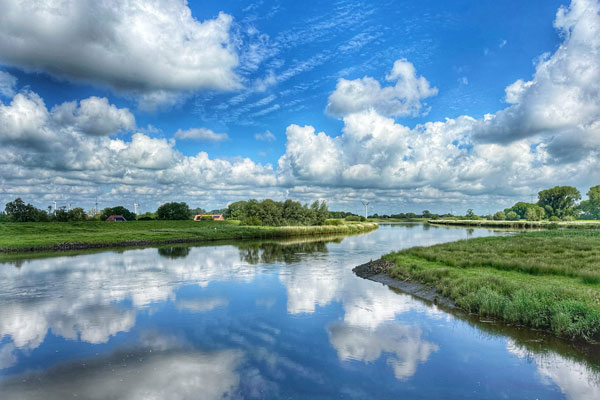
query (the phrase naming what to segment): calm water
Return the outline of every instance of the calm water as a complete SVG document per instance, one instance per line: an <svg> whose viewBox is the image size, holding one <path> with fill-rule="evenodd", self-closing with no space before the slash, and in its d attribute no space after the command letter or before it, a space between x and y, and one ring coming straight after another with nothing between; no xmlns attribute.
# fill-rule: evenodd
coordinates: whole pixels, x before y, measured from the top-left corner
<svg viewBox="0 0 600 400"><path fill-rule="evenodd" d="M375 399L467 399L600 399L600 364L593 348L582 353L559 341L446 312L417 299L355 276L350 268L395 249L495 234L483 229L434 228L421 225L391 225L366 235L317 241L295 240L196 247L153 248L58 257L0 264L0 399L55 399L78 398L109 399L181 399L260 398L305 399L346 398Z"/></svg>

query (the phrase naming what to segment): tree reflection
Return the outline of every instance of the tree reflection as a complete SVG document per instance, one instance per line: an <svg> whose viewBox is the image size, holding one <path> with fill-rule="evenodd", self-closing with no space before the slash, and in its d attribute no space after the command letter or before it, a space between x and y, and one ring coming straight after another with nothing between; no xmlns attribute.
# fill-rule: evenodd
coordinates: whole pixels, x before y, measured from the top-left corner
<svg viewBox="0 0 600 400"><path fill-rule="evenodd" d="M185 258L189 255L190 251L190 246L173 246L171 247L161 247L157 249L160 256L171 259Z"/></svg>
<svg viewBox="0 0 600 400"><path fill-rule="evenodd" d="M326 239L320 238L317 240L298 239L294 241L262 242L241 243L236 245L239 249L240 259L245 262L252 265L263 263L284 263L288 264L301 261L303 257L309 254L320 253L328 253L327 243L340 243L343 238L339 237L333 237Z"/></svg>

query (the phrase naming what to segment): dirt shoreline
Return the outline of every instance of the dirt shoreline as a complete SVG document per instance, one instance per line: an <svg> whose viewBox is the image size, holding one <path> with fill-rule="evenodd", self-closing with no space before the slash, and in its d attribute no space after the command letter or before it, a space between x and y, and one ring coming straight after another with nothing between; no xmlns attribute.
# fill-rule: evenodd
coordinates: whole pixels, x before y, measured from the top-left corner
<svg viewBox="0 0 600 400"><path fill-rule="evenodd" d="M419 282L413 281L395 279L388 275L388 270L390 266L394 264L391 260L380 259L379 260L371 261L353 268L353 272L359 277L383 284L414 296L421 299L431 302L437 305L456 310L460 310L450 298L440 295L435 288Z"/></svg>

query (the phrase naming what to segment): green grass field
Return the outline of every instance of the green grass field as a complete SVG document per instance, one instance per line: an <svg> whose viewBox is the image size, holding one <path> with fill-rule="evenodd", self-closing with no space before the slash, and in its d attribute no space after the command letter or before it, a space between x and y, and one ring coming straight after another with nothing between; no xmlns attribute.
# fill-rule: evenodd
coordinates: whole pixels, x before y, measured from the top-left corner
<svg viewBox="0 0 600 400"><path fill-rule="evenodd" d="M479 238L426 247L416 247L384 256L395 263L387 273L397 279L418 281L435 287L441 295L451 298L457 306L469 312L515 324L550 331L559 336L590 341L600 341L600 232L593 230L552 230L517 234L512 236Z"/></svg>
<svg viewBox="0 0 600 400"><path fill-rule="evenodd" d="M558 222L545 221L529 221L525 220L513 221L498 221L482 219L473 220L449 219L439 219L437 220L428 220L427 222L434 225L448 225L461 226L498 228L519 229L546 229L550 228L585 229L600 229L600 221L596 220L556 221Z"/></svg>
<svg viewBox="0 0 600 400"><path fill-rule="evenodd" d="M220 240L245 239L256 239L312 235L341 234L349 234L369 231L378 228L375 223L351 223L340 225L306 226L273 227L269 226L241 226L232 222L200 221L135 221L120 223L85 221L86 222L44 223L0 223L0 251L26 251L52 249L65 243L71 243L91 245L120 245L158 244L179 241L194 242Z"/></svg>

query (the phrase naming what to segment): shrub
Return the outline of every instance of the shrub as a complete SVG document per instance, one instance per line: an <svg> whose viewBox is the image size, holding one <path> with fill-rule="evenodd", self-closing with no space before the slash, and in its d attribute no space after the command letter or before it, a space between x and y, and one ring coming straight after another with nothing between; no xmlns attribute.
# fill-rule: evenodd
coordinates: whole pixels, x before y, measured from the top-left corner
<svg viewBox="0 0 600 400"><path fill-rule="evenodd" d="M549 221L554 222L558 222L562 220L560 218L556 216L553 216L549 218Z"/></svg>
<svg viewBox="0 0 600 400"><path fill-rule="evenodd" d="M354 215L349 215L351 216L346 216L345 219L346 221L355 222L361 221L361 217ZM362 218L364 218L363 216Z"/></svg>
<svg viewBox="0 0 600 400"><path fill-rule="evenodd" d="M241 221L241 225L258 226L259 226L263 225L262 221L257 217L253 216L245 218Z"/></svg>
<svg viewBox="0 0 600 400"><path fill-rule="evenodd" d="M506 220L506 216L504 212L503 211L499 211L494 214L493 219L499 221Z"/></svg>
<svg viewBox="0 0 600 400"><path fill-rule="evenodd" d="M328 219L325 221L325 225L343 225L343 221L340 219Z"/></svg>

